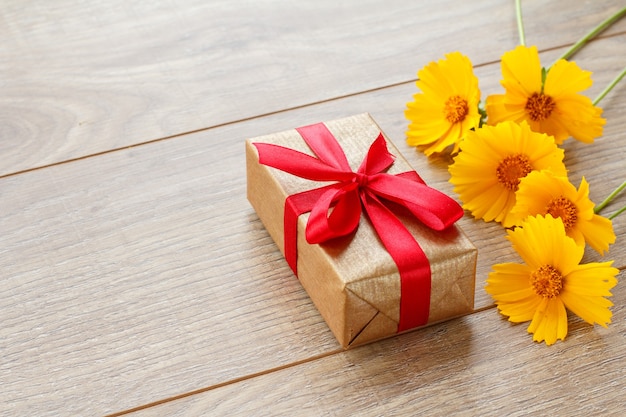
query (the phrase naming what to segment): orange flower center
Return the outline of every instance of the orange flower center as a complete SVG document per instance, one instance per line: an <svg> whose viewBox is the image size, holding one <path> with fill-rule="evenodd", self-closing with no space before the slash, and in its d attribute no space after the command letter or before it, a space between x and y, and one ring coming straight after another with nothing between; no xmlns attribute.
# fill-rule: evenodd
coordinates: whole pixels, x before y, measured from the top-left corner
<svg viewBox="0 0 626 417"><path fill-rule="evenodd" d="M556 268L551 265L544 265L530 274L530 284L537 295L546 298L552 298L558 296L563 287L563 283L564 279L560 272Z"/></svg>
<svg viewBox="0 0 626 417"><path fill-rule="evenodd" d="M467 101L460 96L456 95L448 98L444 105L444 110L443 110L446 120L452 124L460 122L464 120L468 113L469 109Z"/></svg>
<svg viewBox="0 0 626 417"><path fill-rule="evenodd" d="M551 214L555 218L560 217L562 220L566 231L568 231L576 224L578 215L578 211L576 205L568 199L562 196L552 199L548 204L547 209L547 213Z"/></svg>
<svg viewBox="0 0 626 417"><path fill-rule="evenodd" d="M556 106L556 104L552 97L549 96L542 93L538 93L534 92L528 99L525 106L525 109L529 116L531 120L536 122L544 120L549 117Z"/></svg>
<svg viewBox="0 0 626 417"><path fill-rule="evenodd" d="M517 191L521 178L523 178L533 170L528 157L522 154L518 154L514 155L509 155L500 162L496 170L496 175L499 182L506 188L512 191Z"/></svg>

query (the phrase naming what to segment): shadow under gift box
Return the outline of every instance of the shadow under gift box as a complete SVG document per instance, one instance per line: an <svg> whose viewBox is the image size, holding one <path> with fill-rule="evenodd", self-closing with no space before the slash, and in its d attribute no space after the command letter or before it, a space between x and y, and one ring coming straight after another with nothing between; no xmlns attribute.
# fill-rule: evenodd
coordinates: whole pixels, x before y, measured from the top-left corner
<svg viewBox="0 0 626 417"><path fill-rule="evenodd" d="M345 348L351 347L398 334L401 288L398 268L378 237L366 214L362 214L356 233L320 244L308 244L305 238L305 230L309 212L298 218L297 264L298 278L339 342ZM443 231L430 230L400 205L389 206L415 238L428 258L431 270L431 292L428 325L473 312L477 250L456 224ZM246 140L247 182L247 197L270 235L284 256L284 206L287 196L329 184L309 180L260 164L258 151L252 143L268 143L282 146L315 156L298 132L295 129ZM355 173L371 144L382 131L367 113L324 123L342 147L350 165ZM386 173L395 174L414 170L385 135L388 151L397 157Z"/></svg>

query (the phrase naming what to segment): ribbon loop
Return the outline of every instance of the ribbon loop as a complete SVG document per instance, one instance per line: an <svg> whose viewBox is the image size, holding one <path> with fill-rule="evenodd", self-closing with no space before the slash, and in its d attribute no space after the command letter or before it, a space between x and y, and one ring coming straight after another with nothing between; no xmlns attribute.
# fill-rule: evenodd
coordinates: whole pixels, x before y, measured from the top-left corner
<svg viewBox="0 0 626 417"><path fill-rule="evenodd" d="M361 206L357 188L348 186L340 188L336 190L332 189L325 192L314 205L311 210L311 214L308 220L305 234L307 242L311 244L322 243L331 239L347 235L353 232L358 226L361 214ZM328 213L335 202L332 212Z"/></svg>
<svg viewBox="0 0 626 417"><path fill-rule="evenodd" d="M357 172L369 175L379 173L384 171L392 165L396 157L389 152L384 138L381 132L372 144L366 156Z"/></svg>
<svg viewBox="0 0 626 417"><path fill-rule="evenodd" d="M318 158L277 145L254 143L259 153L259 163L276 168L297 176L316 181L336 181L336 183L291 195L286 199L284 220L285 258L297 276L297 221L300 214L310 212L305 234L308 243L313 244L326 242L331 239L353 233L359 225L361 214L364 209L383 245L397 265L401 282L401 290L399 332L428 323L431 281L430 263L419 244L384 201L390 201L401 204L426 226L439 231L448 228L463 215L463 210L453 199L430 187L413 171L392 175L385 172L393 163L396 158L389 152L382 132L374 140L358 170L353 172L342 149L336 139L324 124L320 123L296 129Z"/></svg>

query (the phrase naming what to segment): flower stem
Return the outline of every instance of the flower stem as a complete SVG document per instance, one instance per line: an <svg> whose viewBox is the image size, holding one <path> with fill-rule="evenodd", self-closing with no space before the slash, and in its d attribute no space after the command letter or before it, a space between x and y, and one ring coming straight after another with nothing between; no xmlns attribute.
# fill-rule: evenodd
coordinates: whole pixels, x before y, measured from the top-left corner
<svg viewBox="0 0 626 417"><path fill-rule="evenodd" d="M626 211L626 206L623 207L615 213L608 217L609 220L612 220L620 214L625 211Z"/></svg>
<svg viewBox="0 0 626 417"><path fill-rule="evenodd" d="M521 4L521 0L516 0L515 2L516 8L516 12L517 24L519 36L520 44L522 46L526 46L524 28L522 18Z"/></svg>
<svg viewBox="0 0 626 417"><path fill-rule="evenodd" d="M584 36L562 55L558 59L567 59L574 54L593 38L613 24L626 14L626 6L601 23L588 33Z"/></svg>
<svg viewBox="0 0 626 417"><path fill-rule="evenodd" d="M626 189L626 181L624 181L621 185L614 190L607 198L594 208L594 212L597 214L607 206L625 187ZM624 210L620 210L619 212L614 215L615 216L623 211Z"/></svg>
<svg viewBox="0 0 626 417"><path fill-rule="evenodd" d="M626 68L624 68L620 74L593 100L593 105L596 106L617 84L626 74Z"/></svg>

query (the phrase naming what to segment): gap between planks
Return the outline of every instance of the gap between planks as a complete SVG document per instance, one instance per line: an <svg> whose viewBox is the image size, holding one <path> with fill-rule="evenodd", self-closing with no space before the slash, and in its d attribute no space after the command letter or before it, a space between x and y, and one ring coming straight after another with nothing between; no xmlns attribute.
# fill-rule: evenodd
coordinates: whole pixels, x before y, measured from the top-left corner
<svg viewBox="0 0 626 417"><path fill-rule="evenodd" d="M346 350L340 348L334 350L313 356L287 364L265 370L236 378L216 384L201 388L177 395L165 398L125 410L106 415L103 417L119 417L150 408L154 407L200 394L230 385L253 379L276 372L316 361L322 359L346 352ZM491 304L474 310L470 313L453 318L456 319L469 316L486 311L495 309L495 304ZM617 269L621 272L626 270L626 266L621 266ZM367 345L363 345L355 348L357 349Z"/></svg>
<svg viewBox="0 0 626 417"><path fill-rule="evenodd" d="M343 349L337 349L324 353L320 354L288 364L236 378L232 380L226 381L206 387L201 388L146 404L122 411L107 415L104 417L116 417L125 415L142 410L199 394L240 382L262 376L268 374L304 364L328 357L343 352Z"/></svg>
<svg viewBox="0 0 626 417"><path fill-rule="evenodd" d="M316 101L301 105L289 107L274 111L225 122L202 128L188 131L140 142L132 145L115 148L78 157L26 169L2 175L0 175L0 180L29 172L34 171L96 157L142 146L179 138L185 136L233 125L261 118L296 110L353 97L408 84L416 82L418 78L413 78L408 80L377 87ZM598 36L586 44L587 45L599 40L612 38L626 34L626 31L616 33L603 36ZM571 46L570 44L546 48L539 51L539 53L544 53ZM479 68L495 64L500 60L493 60L474 65L473 68Z"/></svg>
<svg viewBox="0 0 626 417"><path fill-rule="evenodd" d="M160 405L186 398L237 383L256 378L276 372L305 364L346 352L346 350L340 348L334 350L313 356L287 364L265 370L236 378L216 384L201 388L177 395L152 402L125 410L106 415L105 417L119 417ZM474 310L470 313L464 314L454 318L457 319L485 311L494 309L496 305L492 304ZM356 349L367 345L363 345L355 348ZM436 322L434 325L440 324Z"/></svg>

